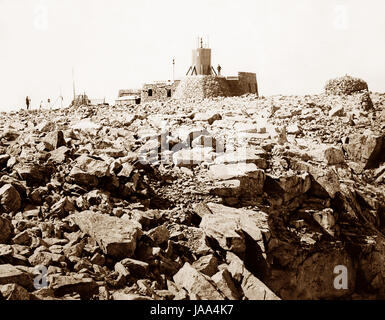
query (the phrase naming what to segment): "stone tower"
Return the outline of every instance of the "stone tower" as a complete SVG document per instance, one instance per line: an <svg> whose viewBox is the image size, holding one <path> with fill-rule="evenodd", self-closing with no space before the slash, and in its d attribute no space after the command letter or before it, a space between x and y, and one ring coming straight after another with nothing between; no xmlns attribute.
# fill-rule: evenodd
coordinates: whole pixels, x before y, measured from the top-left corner
<svg viewBox="0 0 385 320"><path fill-rule="evenodd" d="M192 64L189 69L186 75L216 75L216 73L214 69L211 65L211 49L209 48L205 48L203 45L203 40L201 37L200 42L200 47L197 48L192 50Z"/></svg>

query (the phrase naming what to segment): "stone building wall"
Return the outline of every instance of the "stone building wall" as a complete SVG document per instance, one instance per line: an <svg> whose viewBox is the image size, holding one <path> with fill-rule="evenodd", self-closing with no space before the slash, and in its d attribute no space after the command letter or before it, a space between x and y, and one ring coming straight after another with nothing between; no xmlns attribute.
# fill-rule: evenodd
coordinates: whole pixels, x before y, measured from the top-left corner
<svg viewBox="0 0 385 320"><path fill-rule="evenodd" d="M182 79L174 94L173 99L201 99L213 97L224 96L231 96L231 92L225 77L221 77L205 75L198 75L196 76L187 76Z"/></svg>
<svg viewBox="0 0 385 320"><path fill-rule="evenodd" d="M179 82L179 80L174 82L154 83L148 84L144 84L142 89L141 92L141 101L144 102L155 101L153 100L159 101L166 100L170 99L173 95L177 86L178 86Z"/></svg>
<svg viewBox="0 0 385 320"><path fill-rule="evenodd" d="M144 84L141 93L141 102L160 101L164 101L171 98L178 99L201 99L222 96L240 96L244 94L251 93L258 94L258 87L255 73L239 72L237 77L228 77L208 75L203 75L187 76L180 80L173 82L157 82Z"/></svg>
<svg viewBox="0 0 385 320"><path fill-rule="evenodd" d="M241 96L242 95L248 93L253 93L258 95L258 87L255 73L241 72L239 72L238 75L239 80L238 87Z"/></svg>
<svg viewBox="0 0 385 320"><path fill-rule="evenodd" d="M141 94L141 89L123 89L119 90L118 96L119 98L125 96L140 96Z"/></svg>

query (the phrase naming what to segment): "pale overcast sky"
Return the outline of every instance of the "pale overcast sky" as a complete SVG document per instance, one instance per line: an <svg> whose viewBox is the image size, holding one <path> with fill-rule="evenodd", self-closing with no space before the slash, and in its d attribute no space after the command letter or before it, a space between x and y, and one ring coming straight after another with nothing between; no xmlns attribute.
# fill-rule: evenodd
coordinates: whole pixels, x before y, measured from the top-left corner
<svg viewBox="0 0 385 320"><path fill-rule="evenodd" d="M54 102L62 91L65 106L72 100L72 68L74 68L77 92L84 91L92 98L105 98L112 104L121 88L140 88L143 82L154 80L172 79L172 57L176 62L176 77L183 77L191 63L191 50L195 47L197 35L209 37L213 65L221 64L224 75L236 75L238 71L256 72L261 95L320 93L327 79L347 74L360 77L367 81L371 90L385 92L385 21L384 17L385 4L384 0L260 0L93 0L0 0L0 110L9 110L19 107L25 107L25 96L30 95L33 107L39 106L40 100L50 98Z"/></svg>

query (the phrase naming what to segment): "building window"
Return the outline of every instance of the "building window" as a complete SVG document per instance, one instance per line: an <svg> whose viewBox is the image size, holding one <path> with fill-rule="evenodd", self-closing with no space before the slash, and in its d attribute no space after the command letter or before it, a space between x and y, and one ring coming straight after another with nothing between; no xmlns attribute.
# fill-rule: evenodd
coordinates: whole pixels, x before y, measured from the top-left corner
<svg viewBox="0 0 385 320"><path fill-rule="evenodd" d="M172 94L171 90L172 89L167 89L167 97L171 97L171 92Z"/></svg>
<svg viewBox="0 0 385 320"><path fill-rule="evenodd" d="M153 91L154 90L150 89L148 91L148 96L152 97L151 96L153 95Z"/></svg>

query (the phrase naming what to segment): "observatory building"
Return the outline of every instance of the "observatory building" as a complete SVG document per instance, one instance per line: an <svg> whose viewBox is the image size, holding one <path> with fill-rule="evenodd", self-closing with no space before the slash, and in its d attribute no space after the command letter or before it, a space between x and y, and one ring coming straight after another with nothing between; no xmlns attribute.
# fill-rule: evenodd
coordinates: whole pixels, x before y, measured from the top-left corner
<svg viewBox="0 0 385 320"><path fill-rule="evenodd" d="M221 96L239 96L250 93L258 95L258 86L255 72L238 72L238 76L224 76L220 74L221 69L219 65L216 71L212 65L212 61L211 50L208 46L203 44L203 40L201 37L196 49L192 49L192 62L185 76L179 80L158 81L144 84L140 92L137 97L136 102L163 101L173 98L176 99L207 98ZM125 91L129 92L131 90L120 90L119 97L122 97L121 93Z"/></svg>
<svg viewBox="0 0 385 320"><path fill-rule="evenodd" d="M189 69L186 75L217 75L216 71L214 69L211 65L211 49L209 48L204 48L203 45L203 40L201 37L200 43L200 47L197 48L192 50L192 64Z"/></svg>

